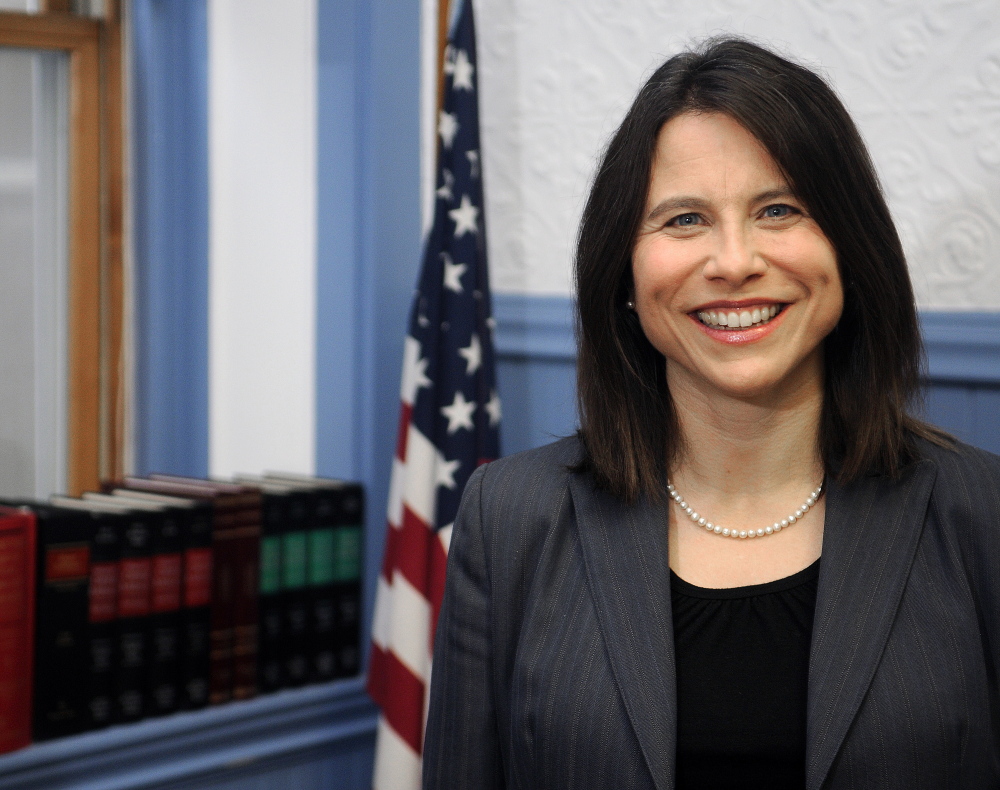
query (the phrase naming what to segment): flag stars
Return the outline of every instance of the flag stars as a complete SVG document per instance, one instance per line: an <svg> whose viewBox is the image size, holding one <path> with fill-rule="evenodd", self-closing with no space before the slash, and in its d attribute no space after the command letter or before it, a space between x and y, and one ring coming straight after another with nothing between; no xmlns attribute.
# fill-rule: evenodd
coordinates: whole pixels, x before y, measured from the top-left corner
<svg viewBox="0 0 1000 790"><path fill-rule="evenodd" d="M443 407L439 410L448 420L447 434L451 435L462 429L472 430L474 426L472 416L477 406L476 401L466 401L462 392L458 390L451 405Z"/></svg>
<svg viewBox="0 0 1000 790"><path fill-rule="evenodd" d="M473 333L470 342L469 346L459 349L457 353L466 360L466 374L471 375L480 368L482 360L482 350L479 338L477 334Z"/></svg>
<svg viewBox="0 0 1000 790"><path fill-rule="evenodd" d="M443 184L436 189L435 193L437 197L450 202L454 199L452 189L454 182L454 177L448 169L444 168L442 171Z"/></svg>
<svg viewBox="0 0 1000 790"><path fill-rule="evenodd" d="M450 218L456 223L455 232L455 237L460 238L468 232L477 233L477 222L479 209L471 203L468 195L463 194L459 207L448 212Z"/></svg>
<svg viewBox="0 0 1000 790"><path fill-rule="evenodd" d="M475 68L469 60L465 50L458 50L453 62L451 65L452 83L453 89L471 91L473 90L473 84L472 79Z"/></svg>
<svg viewBox="0 0 1000 790"><path fill-rule="evenodd" d="M467 150L465 154L470 166L470 177L474 179L478 179L480 175L480 159L478 150Z"/></svg>
<svg viewBox="0 0 1000 790"><path fill-rule="evenodd" d="M496 391L492 389L490 400L483 406L489 417L489 423L492 428L499 425L502 415L500 400Z"/></svg>
<svg viewBox="0 0 1000 790"><path fill-rule="evenodd" d="M441 110L439 117L438 132L441 137L444 147L450 150L454 141L455 136L459 130L459 126L456 115Z"/></svg>
<svg viewBox="0 0 1000 790"><path fill-rule="evenodd" d="M443 281L444 287L452 291L457 294L461 294L464 290L461 281L461 277L467 270L467 265L462 263L454 263L451 257L448 253L442 252L441 255L444 260L444 268Z"/></svg>
<svg viewBox="0 0 1000 790"><path fill-rule="evenodd" d="M435 484L439 486L443 486L449 489L455 489L456 487L454 476L461 464L458 460L453 460L449 461L439 458L435 466Z"/></svg>

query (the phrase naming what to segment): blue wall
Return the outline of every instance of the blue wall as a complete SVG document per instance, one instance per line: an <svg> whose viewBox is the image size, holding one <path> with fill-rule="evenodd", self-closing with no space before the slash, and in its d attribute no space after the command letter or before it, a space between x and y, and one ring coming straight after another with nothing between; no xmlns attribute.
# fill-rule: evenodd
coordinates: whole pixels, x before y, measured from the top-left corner
<svg viewBox="0 0 1000 790"><path fill-rule="evenodd" d="M133 36L131 197L134 221L136 384L136 467L139 472L161 471L202 476L208 472L208 229L207 0L134 0L131 6Z"/></svg>

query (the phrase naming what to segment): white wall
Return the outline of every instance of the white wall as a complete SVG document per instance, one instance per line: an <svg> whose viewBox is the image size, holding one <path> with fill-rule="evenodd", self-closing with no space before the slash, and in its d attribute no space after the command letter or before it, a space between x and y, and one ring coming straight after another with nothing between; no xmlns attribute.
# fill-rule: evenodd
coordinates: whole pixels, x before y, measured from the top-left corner
<svg viewBox="0 0 1000 790"><path fill-rule="evenodd" d="M315 454L316 81L316 0L209 0L210 299L209 368L210 474L217 475L273 469L313 472Z"/></svg>
<svg viewBox="0 0 1000 790"><path fill-rule="evenodd" d="M597 156L645 77L667 57L708 34L731 33L750 36L824 72L842 96L870 145L904 239L920 304L932 308L1000 309L1000 0L659 0L476 0L485 180L492 284L497 291L567 295L571 290L570 265L577 224Z"/></svg>

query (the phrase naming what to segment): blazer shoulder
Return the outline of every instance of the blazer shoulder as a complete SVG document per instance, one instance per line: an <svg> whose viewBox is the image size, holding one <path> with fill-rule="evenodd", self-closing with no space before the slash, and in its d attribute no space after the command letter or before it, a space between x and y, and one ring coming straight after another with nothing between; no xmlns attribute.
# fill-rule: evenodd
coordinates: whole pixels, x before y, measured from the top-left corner
<svg viewBox="0 0 1000 790"><path fill-rule="evenodd" d="M580 443L576 437L569 437L544 446L504 457L479 468L469 482L469 488L475 487L483 535L488 549L516 545L528 546L534 544L567 515L570 478L576 474L571 469L583 458Z"/></svg>
<svg viewBox="0 0 1000 790"><path fill-rule="evenodd" d="M944 447L922 440L919 444L923 457L931 461L936 468L936 477L932 493L932 502L937 513L954 529L963 543L972 542L975 553L987 545L996 544L1000 538L1000 456L957 440L952 446Z"/></svg>
<svg viewBox="0 0 1000 790"><path fill-rule="evenodd" d="M957 440L949 446L943 446L921 439L917 442L922 456L933 462L937 469L936 489L970 485L975 486L983 485L995 488L1000 484L1000 456L988 451Z"/></svg>

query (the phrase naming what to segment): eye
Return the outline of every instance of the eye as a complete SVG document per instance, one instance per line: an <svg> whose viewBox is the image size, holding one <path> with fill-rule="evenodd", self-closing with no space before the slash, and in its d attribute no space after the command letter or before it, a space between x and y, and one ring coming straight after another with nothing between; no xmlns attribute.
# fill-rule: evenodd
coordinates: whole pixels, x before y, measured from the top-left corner
<svg viewBox="0 0 1000 790"><path fill-rule="evenodd" d="M696 213L684 213L673 218L666 223L667 226L684 228L689 227L693 227L703 222L702 217Z"/></svg>
<svg viewBox="0 0 1000 790"><path fill-rule="evenodd" d="M799 213L792 207L785 204L775 204L766 207L761 215L767 219L780 219L788 217L795 213Z"/></svg>

